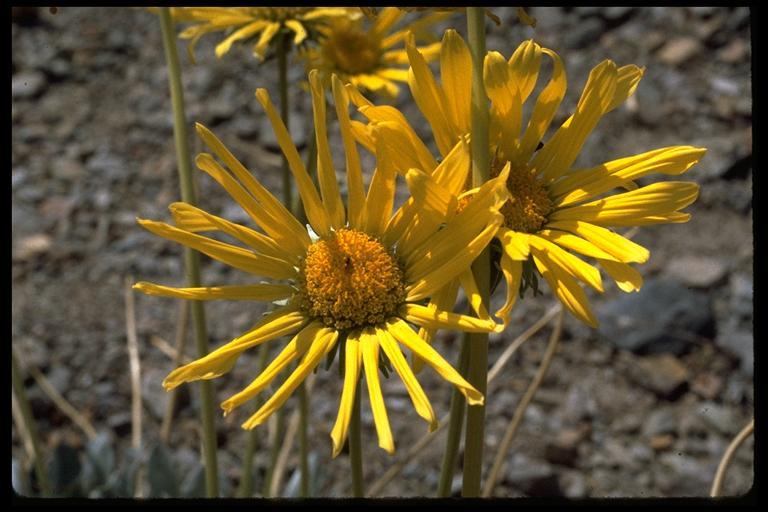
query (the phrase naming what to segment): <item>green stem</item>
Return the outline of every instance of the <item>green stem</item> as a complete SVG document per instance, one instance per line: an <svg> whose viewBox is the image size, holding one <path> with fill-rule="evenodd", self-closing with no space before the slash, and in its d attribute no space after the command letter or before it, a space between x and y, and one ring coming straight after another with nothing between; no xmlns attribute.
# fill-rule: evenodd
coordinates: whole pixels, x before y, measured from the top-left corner
<svg viewBox="0 0 768 512"><path fill-rule="evenodd" d="M310 476L308 458L309 451L308 442L308 392L306 382L302 382L299 388L299 396L300 418L299 428L300 444L300 468L301 472L300 489L300 496L303 498L310 496Z"/></svg>
<svg viewBox="0 0 768 512"><path fill-rule="evenodd" d="M361 437L361 389L360 380L358 380L355 395L348 437L349 447L349 451L352 473L352 491L353 497L364 497L363 474L362 460Z"/></svg>
<svg viewBox="0 0 768 512"><path fill-rule="evenodd" d="M248 432L248 436L241 474L241 479L237 491L237 496L243 498L251 497L253 493L253 457L258 447L258 440L257 429L252 429ZM259 363L260 373L265 369L268 352L268 344L265 343L260 345L259 354ZM256 410L258 410L261 400L257 398Z"/></svg>
<svg viewBox="0 0 768 512"><path fill-rule="evenodd" d="M163 40L168 71L174 121L174 135L180 180L182 201L193 205L197 203L196 191L192 174L184 108L183 91L181 80L181 71L175 39L175 32L169 8L160 8L160 17ZM201 413L203 428L203 456L205 463L207 497L218 497L218 481L215 426L214 419L213 389L211 381L200 382L201 399ZM209 351L205 315L202 302L192 300L191 307L198 358L206 356ZM187 284L191 287L199 287L201 282L200 274L199 253L185 247L184 256Z"/></svg>
<svg viewBox="0 0 768 512"><path fill-rule="evenodd" d="M438 497L449 497L451 493L451 486L456 466L456 462L458 454L466 401L463 394L454 388L451 400L449 425L449 429L442 464L438 490ZM458 365L458 370L461 375L466 375L468 367L470 348L470 334L465 332L463 335L461 350Z"/></svg>
<svg viewBox="0 0 768 512"><path fill-rule="evenodd" d="M269 467L266 474L262 492L263 496L268 498L272 496L271 492L272 486L272 482L274 478L274 471L282 444L283 439L282 435L285 431L285 415L284 408L281 407L276 413L276 424L275 435L272 443L270 449Z"/></svg>
<svg viewBox="0 0 768 512"><path fill-rule="evenodd" d="M36 423L34 419L21 376L17 359L15 354L12 350L12 381L13 391L16 397L24 424L32 444L34 458L33 462L38 482L43 496L47 497L52 495L50 485L43 461L43 455L39 436Z"/></svg>
<svg viewBox="0 0 768 512"><path fill-rule="evenodd" d="M287 70L287 60L290 42L289 37L287 33L281 33L278 37L277 51L278 75L279 83L280 105L280 113L286 128L290 134L289 117L290 110L289 105L288 85ZM291 177L287 159L283 154L282 164L283 188L283 202L286 207L290 209L292 205Z"/></svg>
<svg viewBox="0 0 768 512"><path fill-rule="evenodd" d="M472 116L471 140L473 179L473 187L479 187L488 180L490 159L489 144L489 108L483 82L483 60L486 53L484 9L479 7L467 7L468 40L473 63L471 116ZM469 407L467 413L467 425L465 437L465 449L462 496L467 497L476 497L480 495L484 441L485 404ZM472 334L467 380L485 396L487 385L488 347L488 334ZM490 292L490 253L487 247L473 264L473 271L483 302L488 304Z"/></svg>

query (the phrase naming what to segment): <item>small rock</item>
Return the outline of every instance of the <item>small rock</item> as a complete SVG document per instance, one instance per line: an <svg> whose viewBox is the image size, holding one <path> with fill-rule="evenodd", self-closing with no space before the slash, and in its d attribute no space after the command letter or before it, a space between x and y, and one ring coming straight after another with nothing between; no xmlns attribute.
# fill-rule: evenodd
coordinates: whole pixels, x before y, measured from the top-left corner
<svg viewBox="0 0 768 512"><path fill-rule="evenodd" d="M127 435L131 432L132 424L132 417L130 411L126 411L110 415L107 419L107 425L114 430L115 435L119 438L121 438Z"/></svg>
<svg viewBox="0 0 768 512"><path fill-rule="evenodd" d="M588 491L586 478L580 471L566 471L560 475L559 483L565 496L569 498L583 498L588 496Z"/></svg>
<svg viewBox="0 0 768 512"><path fill-rule="evenodd" d="M688 378L688 371L676 357L668 354L649 356L637 360L636 364L629 366L629 377L638 384L664 398L671 398L681 391Z"/></svg>
<svg viewBox="0 0 768 512"><path fill-rule="evenodd" d="M740 38L735 38L727 45L717 52L717 57L722 61L728 63L738 63L746 60L749 48L744 39Z"/></svg>
<svg viewBox="0 0 768 512"><path fill-rule="evenodd" d="M599 338L621 348L644 354L661 353L669 353L680 355L685 352L691 342L692 334L708 337L713 333L714 317L708 296L690 290L671 280L648 279L639 292L621 296L616 300L599 305L596 310L600 325L597 332Z"/></svg>
<svg viewBox="0 0 768 512"><path fill-rule="evenodd" d="M579 454L578 448L581 442L589 435L591 428L588 423L582 423L579 428L562 430L558 435L556 440L548 442L545 446L545 458L551 463L569 466L574 466L578 458Z"/></svg>
<svg viewBox="0 0 768 512"><path fill-rule="evenodd" d="M716 343L724 349L738 358L740 362L740 369L747 375L752 377L754 373L754 336L752 332L738 330L719 333L716 338Z"/></svg>
<svg viewBox="0 0 768 512"><path fill-rule="evenodd" d="M730 96L737 96L740 92L740 85L736 80L723 76L714 76L710 78L711 89L719 94Z"/></svg>
<svg viewBox="0 0 768 512"><path fill-rule="evenodd" d="M26 261L34 258L49 251L53 245L53 241L51 237L43 233L39 233L19 239L13 252L13 259L19 261Z"/></svg>
<svg viewBox="0 0 768 512"><path fill-rule="evenodd" d="M663 63L674 66L678 66L691 59L701 51L701 45L698 40L692 37L684 36L672 39L661 48L658 53L658 57Z"/></svg>
<svg viewBox="0 0 768 512"><path fill-rule="evenodd" d="M56 179L60 179L66 181L75 181L81 179L85 174L85 170L83 166L79 161L69 158L58 158L53 160L51 167L52 176Z"/></svg>
<svg viewBox="0 0 768 512"><path fill-rule="evenodd" d="M607 7L602 10L602 13L605 18L609 20L614 21L627 17L634 11L634 7L621 7L615 6L613 7Z"/></svg>
<svg viewBox="0 0 768 512"><path fill-rule="evenodd" d="M27 72L18 73L12 77L12 99L29 99L38 96L45 88L47 84L46 78L44 74L38 71L31 71Z"/></svg>
<svg viewBox="0 0 768 512"><path fill-rule="evenodd" d="M656 482L662 492L679 496L707 496L711 484L711 480L717 468L717 461L703 462L694 457L675 452L668 452L660 455L659 460L660 464L657 468Z"/></svg>
<svg viewBox="0 0 768 512"><path fill-rule="evenodd" d="M706 399L713 399L719 395L723 388L724 383L723 378L711 373L701 373L695 377L691 383L691 390Z"/></svg>
<svg viewBox="0 0 768 512"><path fill-rule="evenodd" d="M598 414L599 408L596 399L586 390L582 388L577 384L572 384L563 403L562 410L563 419L574 423L594 417Z"/></svg>
<svg viewBox="0 0 768 512"><path fill-rule="evenodd" d="M715 403L710 401L701 403L697 405L697 414L700 419L710 426L714 428L719 432L726 435L732 435L738 432L741 427L732 408Z"/></svg>
<svg viewBox="0 0 768 512"><path fill-rule="evenodd" d="M571 27L572 28L563 34L563 42L567 48L576 49L584 48L595 41L604 32L604 23L602 19L595 17L587 17L587 18Z"/></svg>
<svg viewBox="0 0 768 512"><path fill-rule="evenodd" d="M668 433L676 433L678 428L677 410L670 406L663 406L656 409L651 412L643 426L643 435L648 438Z"/></svg>
<svg viewBox="0 0 768 512"><path fill-rule="evenodd" d="M40 211L43 216L49 218L56 220L67 218L74 208L77 202L75 197L52 196L45 199L40 207Z"/></svg>
<svg viewBox="0 0 768 512"><path fill-rule="evenodd" d="M508 470L506 480L524 492L527 496L558 496L562 495L557 476L553 469L548 463L538 460L529 458L522 454L515 454Z"/></svg>
<svg viewBox="0 0 768 512"><path fill-rule="evenodd" d="M709 288L714 286L721 282L727 273L727 266L721 259L692 255L690 256L683 256L674 259L670 262L665 270L668 275L688 286L696 288Z"/></svg>
<svg viewBox="0 0 768 512"><path fill-rule="evenodd" d="M659 435L655 435L651 438L650 443L651 448L656 451L662 451L666 450L671 447L674 442L675 437L670 434L663 434Z"/></svg>

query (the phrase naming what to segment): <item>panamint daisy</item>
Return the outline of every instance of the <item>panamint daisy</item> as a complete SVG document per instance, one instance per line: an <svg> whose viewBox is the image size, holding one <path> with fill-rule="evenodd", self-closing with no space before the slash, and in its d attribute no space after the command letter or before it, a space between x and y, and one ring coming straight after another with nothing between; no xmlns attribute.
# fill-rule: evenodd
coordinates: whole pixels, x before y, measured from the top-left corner
<svg viewBox="0 0 768 512"><path fill-rule="evenodd" d="M345 354L345 374L337 421L331 433L334 456L339 453L346 438L358 377L364 372L380 446L390 453L395 449L378 378L380 351L403 381L419 415L434 429L438 423L426 395L406 362L401 346L410 350L466 396L469 404L482 404L483 396L414 331L413 326L487 332L504 327L494 323L481 303L476 306L478 317L452 313L423 303L455 277L465 271L492 238L504 219L497 209L509 198L504 183L507 171L475 191L463 210L449 218L433 213L446 201L455 203L456 197L443 195L441 188L463 183L471 167L467 143L458 144L435 169L396 169L387 132L399 126L377 126L377 166L366 195L348 112L348 91L335 76L332 88L345 151L348 198L345 208L339 191L326 132L326 103L319 77L314 71L310 77L318 152L319 194L265 89L258 89L256 94L271 121L295 179L310 226L317 239L251 175L214 134L198 123L196 132L225 166L220 165L209 153L196 156L197 166L216 180L239 203L263 232L233 223L185 203L174 203L170 207L176 225L141 219L140 224L153 233L195 249L211 257L250 274L271 279L270 283L192 288L175 288L141 281L134 287L147 294L198 300L223 299L283 302L245 333L202 358L170 372L163 384L168 390L190 381L215 378L231 370L242 351L287 334L294 336L284 349L250 385L221 404L226 414L264 390L277 375L296 359L299 365L255 414L241 425L248 430L259 425L285 402L298 385L338 343ZM392 214L396 175L404 175L413 196ZM246 247L221 242L198 233L217 230L236 239Z"/></svg>
<svg viewBox="0 0 768 512"><path fill-rule="evenodd" d="M484 81L490 104L491 177L508 164L511 168L506 182L511 198L500 209L505 218L496 235L502 247L500 266L507 284L506 302L496 314L506 323L523 281L537 269L566 308L588 326L598 325L579 280L600 292L604 291L599 269L583 260L579 255L592 258L624 292L638 291L643 277L629 264L647 262L649 251L609 228L687 222L691 215L680 211L697 199L699 186L693 182L665 181L639 187L633 181L652 173L680 175L698 162L707 150L689 146L666 147L602 163L591 168L577 169L572 166L585 141L601 118L633 94L644 71L633 64L620 67L607 59L592 69L574 113L547 140L543 140L567 89L564 66L558 54L529 40L521 44L508 60L496 51L488 52L484 64ZM454 30L447 30L442 41L440 59L441 84L435 79L424 58L410 40L407 44L410 89L419 108L429 122L439 152L444 156L470 131L471 57L464 41ZM401 131L410 135L403 140L397 165L409 167L429 152L410 127L404 126ZM356 136L370 149L375 138L370 128L385 119L361 96L353 97L361 113L369 119L368 130L356 124ZM552 73L533 104L527 124L523 125L523 106L538 82L543 55L552 61ZM445 292L436 307L444 308L455 299L455 294Z"/></svg>

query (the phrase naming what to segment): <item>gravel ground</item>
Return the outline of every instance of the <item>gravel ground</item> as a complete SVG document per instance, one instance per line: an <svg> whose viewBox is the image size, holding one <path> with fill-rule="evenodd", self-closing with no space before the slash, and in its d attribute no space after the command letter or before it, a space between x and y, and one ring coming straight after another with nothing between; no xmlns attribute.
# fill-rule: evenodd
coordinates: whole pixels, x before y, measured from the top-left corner
<svg viewBox="0 0 768 512"><path fill-rule="evenodd" d="M529 9L538 20L536 29L517 25L512 8L497 8L503 26L489 25L488 47L509 56L519 42L529 37L558 52L565 62L570 88L555 122L562 122L573 108L590 69L606 58L647 68L636 95L601 121L576 163L586 166L663 146L685 144L708 147L707 155L685 178L701 184L701 198L688 209L694 216L688 224L643 228L634 239L651 250L651 260L640 269L647 281L642 293L627 296L614 287L592 297L602 328L593 331L566 317L562 342L547 377L527 411L493 495L498 496L707 496L718 461L732 437L753 417L753 271L750 11L746 8L549 8ZM36 18L17 17L12 25L12 340L22 359L40 369L64 396L123 451L130 445L130 385L126 347L124 280L179 284L184 280L179 246L150 235L135 224L135 217L168 219L167 205L178 197L168 85L157 19L146 10L118 8L39 8ZM262 182L278 191L280 159L271 131L252 93L265 86L277 97L273 62L259 66L242 45L220 60L213 55L214 37L201 39L196 67L182 53L188 119L209 125ZM159 383L173 365L151 340L173 340L179 308L176 301L135 294L147 446L156 442L167 398ZM343 496L349 492L347 457L331 459L329 439L341 386L335 371L320 372L310 401L312 458L317 466L315 489L318 495ZM487 472L514 411L543 356L550 326L535 335L511 360L488 398L486 442ZM383 383L398 452L393 458L377 448L368 405L362 408L366 482L379 478L426 430L396 378ZM396 496L431 495L436 486L445 434L440 434L381 494ZM86 439L29 377L28 392L44 443L51 448L63 442L80 448ZM244 330L263 312L259 305L237 303L206 304L212 345L219 346ZM184 391L169 446L179 464L195 460L199 437L196 393ZM236 486L246 437L239 427L246 410L218 422L220 468L227 486ZM552 297L547 290L542 298L527 298L516 307L509 331L491 340L490 361L552 305ZM746 492L753 484L753 443L750 438L736 456L723 491L730 496ZM199 176L201 207L237 222L246 218L213 181ZM253 378L257 355L248 353L229 376L216 381L216 397L223 400ZM427 370L420 377L438 415L448 413L451 389ZM293 89L295 137L304 151L307 93ZM209 260L204 263L205 283L235 283L239 273ZM397 102L425 136L430 132L406 91ZM456 360L459 342L448 332L436 344L448 360ZM12 441L13 458L24 458L16 429ZM262 456L256 458L258 482L266 469ZM290 82L302 80L303 70L293 66ZM462 19L451 20L464 33Z"/></svg>

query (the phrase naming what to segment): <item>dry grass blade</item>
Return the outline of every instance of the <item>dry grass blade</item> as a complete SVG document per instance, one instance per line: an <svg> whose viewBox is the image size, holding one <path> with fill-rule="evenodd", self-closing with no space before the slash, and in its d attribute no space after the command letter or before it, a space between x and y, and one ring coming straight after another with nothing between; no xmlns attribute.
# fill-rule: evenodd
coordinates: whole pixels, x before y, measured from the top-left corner
<svg viewBox="0 0 768 512"><path fill-rule="evenodd" d="M84 415L79 412L76 408L61 395L44 375L36 368L30 365L25 365L27 370L37 383L41 389L67 417L81 429L89 439L94 439L97 435L96 430Z"/></svg>
<svg viewBox="0 0 768 512"><path fill-rule="evenodd" d="M178 319L175 343L175 355L173 358L173 368L177 367L181 365L186 343L189 322L188 321L190 306L188 301L183 301L179 304ZM178 389L174 389L170 395L166 407L160 430L160 438L165 444L169 441L174 412L179 391Z"/></svg>
<svg viewBox="0 0 768 512"><path fill-rule="evenodd" d="M132 397L132 432L131 445L137 451L141 450L142 438L142 407L140 365L136 327L134 298L132 286L134 279L130 277L125 280L126 333L127 337L127 348L129 357ZM143 472L141 469L136 479L136 497L143 497Z"/></svg>
<svg viewBox="0 0 768 512"><path fill-rule="evenodd" d="M270 490L270 496L274 497L278 496L279 491L287 464L288 457L292 449L298 430L300 418L298 408L292 412L292 413L278 457L274 469ZM316 376L312 373L305 381L308 393L312 389Z"/></svg>
<svg viewBox="0 0 768 512"><path fill-rule="evenodd" d="M33 442L24 422L20 407L16 397L12 392L12 417L20 436L21 437L25 452L29 460L34 460L35 456Z"/></svg>
<svg viewBox="0 0 768 512"><path fill-rule="evenodd" d="M449 417L447 413L440 421L438 427L435 431L426 434L421 438L408 450L403 458L395 463L377 480L373 483L368 493L368 497L376 497L390 481L394 479L412 459L419 455L436 437L448 424ZM502 354L488 373L488 387L490 387L505 365L519 348L524 343L545 326L562 308L558 303L546 312L530 327L516 338Z"/></svg>
<svg viewBox="0 0 768 512"><path fill-rule="evenodd" d="M499 447L490 473L483 489L482 496L487 498L491 495L498 478L501 468L505 461L515 435L524 416L525 411L544 379L558 346L562 331L563 317L563 311L561 306L560 311L546 351L535 376L521 400L516 410Z"/></svg>
<svg viewBox="0 0 768 512"><path fill-rule="evenodd" d="M741 445L754 431L754 419L752 419L733 440L724 454L720 462L714 479L710 494L711 497L718 497L721 493L725 478L726 471L737 450Z"/></svg>

